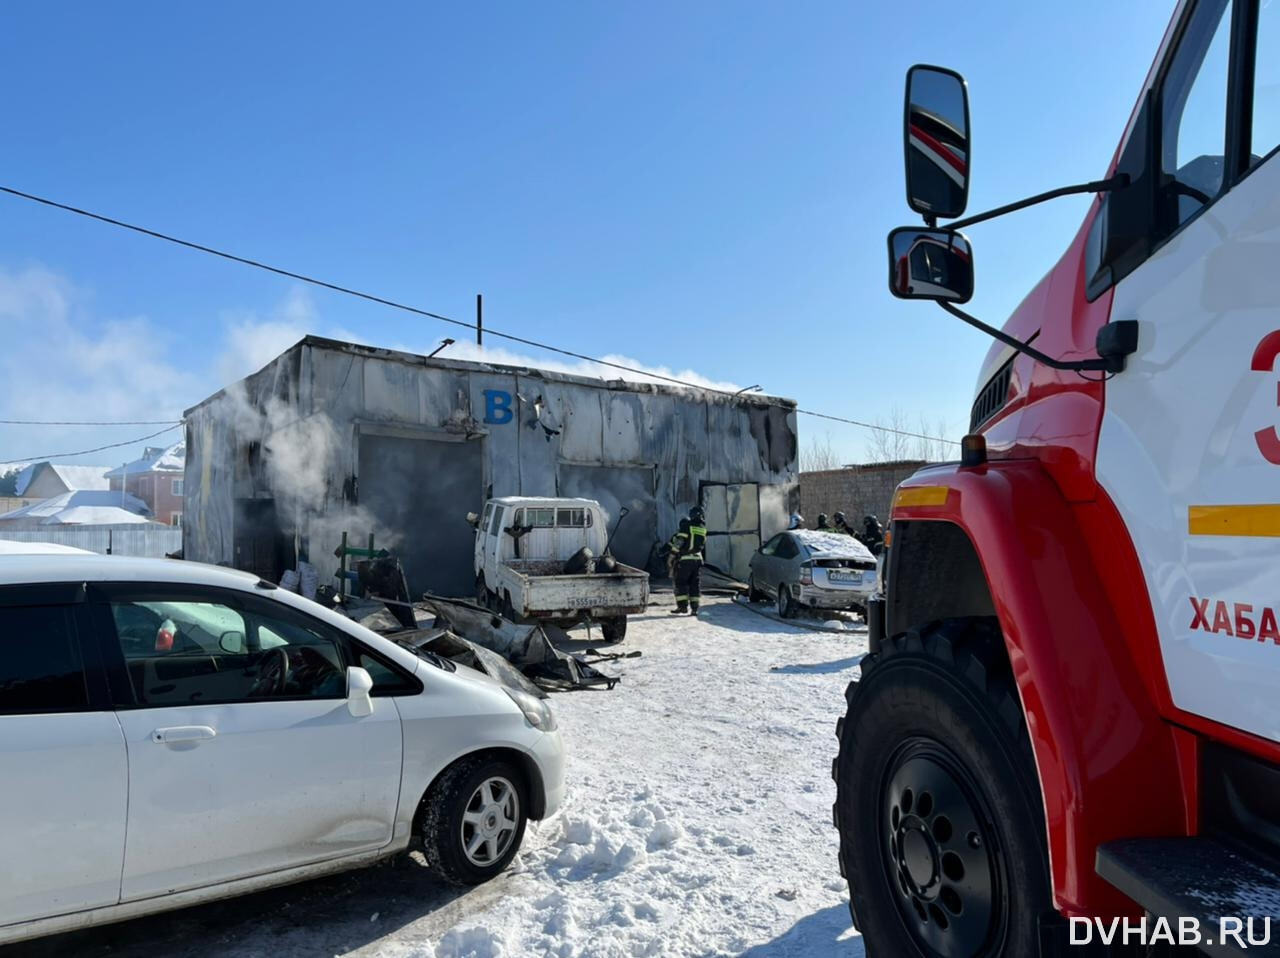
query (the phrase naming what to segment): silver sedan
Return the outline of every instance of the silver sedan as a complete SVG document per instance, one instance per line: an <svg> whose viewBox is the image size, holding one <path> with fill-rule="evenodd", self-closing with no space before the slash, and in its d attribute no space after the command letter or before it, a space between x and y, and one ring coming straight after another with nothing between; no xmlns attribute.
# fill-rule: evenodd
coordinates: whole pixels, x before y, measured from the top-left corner
<svg viewBox="0 0 1280 958"><path fill-rule="evenodd" d="M795 617L800 607L865 611L866 603L877 587L877 562L871 552L858 540L848 535L810 530L795 530L776 534L754 554L750 563L749 593L751 601L776 601L778 613L787 618Z"/></svg>

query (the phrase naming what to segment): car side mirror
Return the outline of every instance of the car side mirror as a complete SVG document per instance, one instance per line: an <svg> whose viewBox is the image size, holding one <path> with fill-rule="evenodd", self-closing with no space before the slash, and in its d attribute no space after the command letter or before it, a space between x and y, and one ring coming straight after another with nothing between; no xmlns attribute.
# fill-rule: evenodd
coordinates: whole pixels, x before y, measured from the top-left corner
<svg viewBox="0 0 1280 958"><path fill-rule="evenodd" d="M970 161L969 109L966 83L960 74L948 69L925 65L915 65L907 73L904 119L904 144L908 206L914 211L923 214L931 224L938 218L960 217L967 205Z"/></svg>
<svg viewBox="0 0 1280 958"><path fill-rule="evenodd" d="M245 652L246 648L246 642L245 633L238 631L226 631L221 634L219 641L219 646L221 650L229 654L241 654Z"/></svg>
<svg viewBox="0 0 1280 958"><path fill-rule="evenodd" d="M365 717L373 713L373 704L371 694L373 687L373 680L369 672L362 667L352 666L347 669L347 701L350 714L355 717Z"/></svg>
<svg viewBox="0 0 1280 958"><path fill-rule="evenodd" d="M466 515L466 522L474 528L478 528L480 516L474 512L468 512Z"/></svg>
<svg viewBox="0 0 1280 958"><path fill-rule="evenodd" d="M903 299L921 299L961 303L967 302L973 296L974 274L971 245L964 235L954 230L901 227L889 233L889 287L892 294Z"/></svg>

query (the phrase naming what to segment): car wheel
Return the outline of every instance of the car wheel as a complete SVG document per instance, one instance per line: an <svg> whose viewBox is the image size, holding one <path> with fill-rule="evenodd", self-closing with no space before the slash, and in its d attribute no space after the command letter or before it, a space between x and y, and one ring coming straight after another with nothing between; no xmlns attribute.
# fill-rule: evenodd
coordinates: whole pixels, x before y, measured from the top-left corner
<svg viewBox="0 0 1280 958"><path fill-rule="evenodd" d="M520 848L527 822L528 797L523 775L510 762L481 756L461 760L442 773L422 800L419 813L419 833L427 866L446 881L456 884L475 885L490 880L505 869Z"/></svg>
<svg viewBox="0 0 1280 958"><path fill-rule="evenodd" d="M621 642L625 637L627 629L627 619L625 615L604 619L600 621L602 635L605 641L609 643Z"/></svg>
<svg viewBox="0 0 1280 958"><path fill-rule="evenodd" d="M797 614L797 607L794 599L791 594L790 587L785 584L779 584L778 589L777 606L777 610L780 616L784 618L794 618Z"/></svg>
<svg viewBox="0 0 1280 958"><path fill-rule="evenodd" d="M501 616L508 621L514 623L518 621L518 617L516 613L509 593L504 593L500 605L499 611Z"/></svg>
<svg viewBox="0 0 1280 958"><path fill-rule="evenodd" d="M748 599L750 603L762 602L767 599L767 595L756 586L754 575L750 575L748 585Z"/></svg>
<svg viewBox="0 0 1280 958"><path fill-rule="evenodd" d="M870 954L919 958L940 956L1005 958L1039 953L1039 917L1052 911L1044 815L1030 742L997 625L986 619L953 619L888 639L879 652L863 658L861 681L849 685L847 716L836 726L841 749L832 769L838 792L833 816L840 835L840 869L849 882L851 912Z"/></svg>

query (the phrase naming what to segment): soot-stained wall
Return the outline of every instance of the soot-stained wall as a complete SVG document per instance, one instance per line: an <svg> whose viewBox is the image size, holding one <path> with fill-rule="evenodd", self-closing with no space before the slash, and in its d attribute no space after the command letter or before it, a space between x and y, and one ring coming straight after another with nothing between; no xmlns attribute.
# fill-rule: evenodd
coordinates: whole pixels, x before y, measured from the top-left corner
<svg viewBox="0 0 1280 958"><path fill-rule="evenodd" d="M428 358L308 337L254 375L219 392L187 413L186 516L183 553L190 559L239 565L238 556L263 553L261 539L282 537L320 568L322 581L330 581L342 532L395 549L423 568L409 571L413 590L462 591L472 562L465 516L493 495L595 495L615 522L621 505L630 509L614 548L623 561L643 566L656 542L665 541L692 505L709 502L710 486L754 486L759 505L759 535L766 538L786 526L787 517L799 504L795 407L787 400L645 384L609 382L539 370ZM430 443L420 458L406 453L405 462L420 462L422 475L363 475L383 460L369 450L387 436ZM743 564L743 529L711 529L711 536L734 534L735 549L718 551L736 566ZM275 515L276 529L247 528L237 515ZM245 510L243 499L273 499L274 510Z"/></svg>

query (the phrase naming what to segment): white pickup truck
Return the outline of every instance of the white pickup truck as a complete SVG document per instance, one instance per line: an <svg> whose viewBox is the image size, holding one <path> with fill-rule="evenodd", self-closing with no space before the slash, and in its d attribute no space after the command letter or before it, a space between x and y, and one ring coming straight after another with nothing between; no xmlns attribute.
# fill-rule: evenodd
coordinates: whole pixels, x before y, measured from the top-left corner
<svg viewBox="0 0 1280 958"><path fill-rule="evenodd" d="M477 528L474 556L477 599L510 619L528 618L551 622L566 628L590 619L599 623L605 640L618 641L625 636L627 615L642 612L648 603L648 573L616 561L608 552L607 514L595 500L566 498L505 497L488 500L481 516L469 515Z"/></svg>

